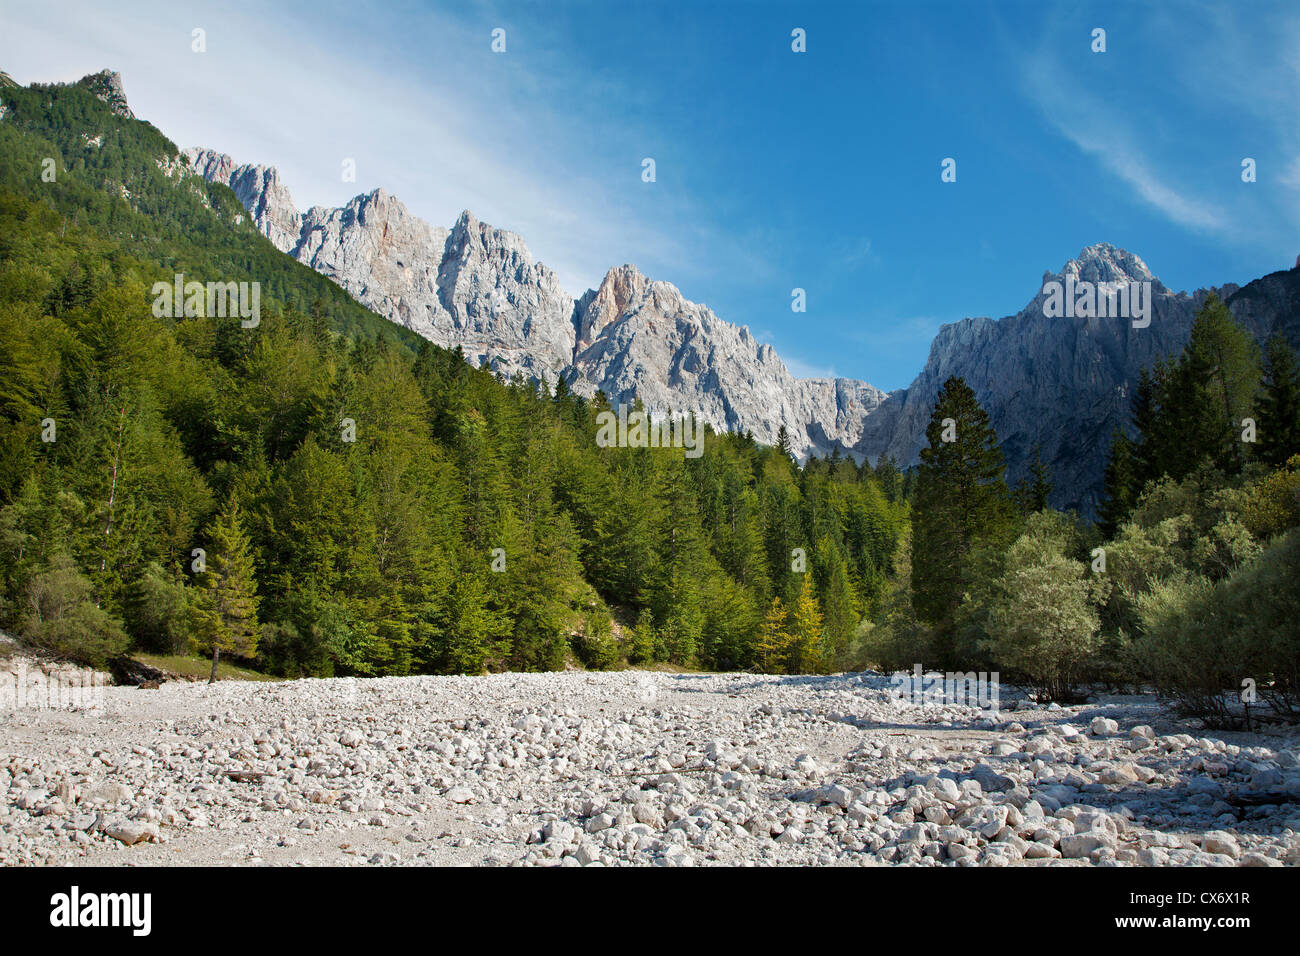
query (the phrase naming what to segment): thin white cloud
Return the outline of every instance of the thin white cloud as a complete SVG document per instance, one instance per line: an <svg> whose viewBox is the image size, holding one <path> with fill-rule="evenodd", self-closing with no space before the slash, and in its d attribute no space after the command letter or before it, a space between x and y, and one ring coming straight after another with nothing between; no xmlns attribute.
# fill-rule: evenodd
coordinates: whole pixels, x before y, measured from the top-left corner
<svg viewBox="0 0 1300 956"><path fill-rule="evenodd" d="M1291 8L1194 3L1171 9L1151 8L1140 29L1125 34L1131 55L1140 55L1156 76L1128 99L1104 99L1088 87L1078 61L1060 57L1060 37L1048 33L1041 47L1021 59L1023 92L1057 132L1096 161L1143 202L1179 226L1240 245L1290 248L1300 217L1300 130L1294 121L1300 107L1300 21ZM1259 189L1239 190L1237 159L1206 176L1205 162L1224 162L1216 151L1235 140L1238 158L1253 157L1259 162ZM1174 142L1169 132L1181 121L1185 139ZM1189 164L1189 156L1202 156L1200 170Z"/></svg>
<svg viewBox="0 0 1300 956"><path fill-rule="evenodd" d="M230 154L236 161L276 165L299 207L340 205L358 193L383 187L432 224L447 226L467 207L481 220L521 234L533 255L555 271L564 287L575 295L598 284L609 267L631 260L653 277L682 282L703 269L697 249L709 248L711 268L754 268L754 251L710 224L690 200L665 184L642 184L636 144L654 141L653 131L631 127L615 113L600 115L604 151L591 144L585 116L551 103L557 94L572 108L575 88L592 97L584 109L637 96L635 92L593 86L591 71L563 61L544 38L510 27L510 18L458 11L461 20L414 6L389 12L410 36L429 36L425 60L414 61L354 5L320 6L298 20L270 8L175 3L161 8L120 3L107 16L101 4L73 0L0 12L0 61L19 82L71 81L105 66L120 71L134 112L154 123L180 146L206 146ZM491 55L489 23L508 25L509 53ZM191 51L191 29L206 29L207 53ZM342 183L340 172L344 158L356 160L357 182ZM609 143L625 141L636 155L625 160Z"/></svg>
<svg viewBox="0 0 1300 956"><path fill-rule="evenodd" d="M1222 232L1227 228L1227 219L1222 211L1208 201L1189 195L1169 183L1170 172L1165 168L1156 174L1157 164L1136 145L1138 135L1120 108L1100 101L1072 79L1056 57L1040 52L1029 57L1025 64L1026 89L1045 117L1058 132L1130 187L1140 199L1176 223L1200 231Z"/></svg>
<svg viewBox="0 0 1300 956"><path fill-rule="evenodd" d="M782 360L791 374L797 378L835 378L839 377L833 367L821 366L814 363L809 363L791 355L783 353Z"/></svg>

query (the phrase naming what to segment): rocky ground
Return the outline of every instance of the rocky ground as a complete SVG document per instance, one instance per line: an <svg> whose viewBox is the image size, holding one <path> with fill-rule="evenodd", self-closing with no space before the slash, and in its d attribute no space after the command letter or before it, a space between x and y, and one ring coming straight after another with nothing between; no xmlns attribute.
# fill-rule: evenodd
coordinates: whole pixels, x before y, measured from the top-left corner
<svg viewBox="0 0 1300 956"><path fill-rule="evenodd" d="M1210 734L1172 723L1151 697L1110 697L1079 707L1039 707L1002 689L1001 712L896 699L888 678L867 674L804 678L621 672L296 681L283 683L165 684L157 691L110 686L94 706L72 709L5 709L0 725L0 864L715 865L1280 865L1300 863L1300 776L1297 735Z"/></svg>

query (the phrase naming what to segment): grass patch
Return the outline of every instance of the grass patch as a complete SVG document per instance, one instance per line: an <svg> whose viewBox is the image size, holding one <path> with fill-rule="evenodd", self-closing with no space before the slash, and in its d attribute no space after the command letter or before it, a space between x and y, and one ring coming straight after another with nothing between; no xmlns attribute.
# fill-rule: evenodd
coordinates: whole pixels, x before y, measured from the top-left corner
<svg viewBox="0 0 1300 956"><path fill-rule="evenodd" d="M202 657L178 655L160 655L138 652L131 655L132 658L160 670L185 677L206 681L211 674L211 659ZM234 666L221 660L218 665L218 680L278 681L283 679L251 670Z"/></svg>

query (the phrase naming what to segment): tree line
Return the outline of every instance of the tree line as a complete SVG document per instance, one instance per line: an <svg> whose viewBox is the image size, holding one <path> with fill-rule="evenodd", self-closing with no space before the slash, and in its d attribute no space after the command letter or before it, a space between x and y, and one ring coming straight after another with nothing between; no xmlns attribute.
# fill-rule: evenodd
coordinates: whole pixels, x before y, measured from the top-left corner
<svg viewBox="0 0 1300 956"><path fill-rule="evenodd" d="M1300 698L1300 593L1294 586L1300 543L1300 379L1293 350L1281 337L1271 338L1263 352L1213 294L1198 312L1184 351L1142 373L1131 399L1131 421L1114 435L1106 475L1106 499L1096 524L1047 508L1051 479L1039 458L1016 490L1008 489L996 436L972 391L959 378L946 381L936 403L918 468L910 531L902 540L895 580L876 620L866 623L861 664L908 669L915 662L967 671L998 668L1005 677L1030 682L1056 700L1080 699L1088 685L1154 686L1187 712L1226 724L1258 717L1295 719Z"/></svg>
<svg viewBox="0 0 1300 956"><path fill-rule="evenodd" d="M1049 509L1052 478L1039 455L1019 486L1009 489L997 437L974 392L958 378L943 384L916 467L859 463L839 452L797 464L784 431L774 447L708 429L698 459L673 448L601 448L595 438L606 396L586 400L558 384L502 379L369 313L322 276L282 255L257 232L229 188L176 174L177 149L147 123L119 118L81 87L5 87L0 170L0 624L55 652L97 664L132 650L235 657L275 675L455 673L658 664L781 672L924 666L998 670L1059 700L1078 696L1089 683L1154 684L1190 712L1235 721L1251 702L1275 716L1295 713L1298 660L1296 573L1300 516L1300 381L1291 347L1275 338L1262 353L1214 296L1199 311L1186 349L1142 374L1133 392L1131 421L1114 433L1099 522ZM255 330L216 316L154 317L148 289L174 275L262 282L263 320Z"/></svg>

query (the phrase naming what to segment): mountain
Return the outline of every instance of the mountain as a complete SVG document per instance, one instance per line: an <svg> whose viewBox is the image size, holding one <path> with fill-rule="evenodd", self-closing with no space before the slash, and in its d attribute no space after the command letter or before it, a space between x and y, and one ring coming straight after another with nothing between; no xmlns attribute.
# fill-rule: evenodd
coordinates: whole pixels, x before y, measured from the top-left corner
<svg viewBox="0 0 1300 956"><path fill-rule="evenodd" d="M783 425L797 454L828 454L837 445L846 450L860 441L866 416L884 401L884 392L852 379L799 379L792 376L772 347L758 342L746 328L727 323L705 307L686 300L672 284L648 279L630 264L611 269L599 287L575 298L563 290L551 269L533 260L521 236L482 223L466 210L450 229L430 226L381 188L337 208L314 207L300 214L275 168L236 164L229 156L205 149L189 149L183 154L192 169L209 181L230 186L260 229L280 250L334 280L366 307L444 347L460 347L468 360L510 378L516 374L553 383L562 376L575 392L589 397L601 389L614 404L639 398L653 414L692 412L718 430L749 431L761 442L773 444Z"/></svg>
<svg viewBox="0 0 1300 956"><path fill-rule="evenodd" d="M275 303L308 313L347 338L389 338L411 353L420 346L419 336L370 312L333 281L283 254L264 237L232 190L193 174L173 143L148 122L133 117L119 74L106 70L71 84L8 86L0 90L0 187L45 204L72 225L88 226L113 239L125 254L162 265L168 278L179 272L202 281L258 281L264 304ZM57 178L49 182L31 173L53 160Z"/></svg>
<svg viewBox="0 0 1300 956"><path fill-rule="evenodd" d="M761 443L774 444L784 423L796 452L828 453L837 443L846 450L860 441L862 425L887 396L867 383L849 379L799 379L792 376L771 346L757 342L747 327L726 323L707 308L687 301L671 283L648 280L632 265L610 269L599 289L580 300L577 313L578 350L565 377L576 392L589 395L599 388L614 401L630 402L636 396L654 413L689 408L717 429L751 432Z"/></svg>
<svg viewBox="0 0 1300 956"><path fill-rule="evenodd" d="M134 118L127 101L120 73L106 69L95 74L91 74L80 80L78 85L82 86L106 104L115 115L128 119Z"/></svg>
<svg viewBox="0 0 1300 956"><path fill-rule="evenodd" d="M430 226L381 188L336 209L317 207L300 214L273 167L240 165L209 149L184 153L193 170L234 190L260 229L277 247L335 281L364 305L442 346L460 346L468 359L499 372L553 382L560 377L584 397L601 390L615 403L640 399L653 413L691 411L718 430L749 431L761 442L773 443L784 425L796 454L824 456L836 447L873 463L886 454L903 466L916 463L938 390L949 376L964 377L986 408L1002 444L1012 484L1026 473L1036 444L1053 473L1052 505L1094 515L1103 493L1103 476L1112 430L1128 426L1130 396L1141 370L1183 349L1196 312L1214 290L1261 343L1275 330L1300 343L1300 271L1277 272L1239 288L1233 284L1188 293L1169 290L1137 255L1104 242L1087 247L1055 273L1047 272L1025 309L1001 319L966 318L939 329L924 367L909 387L887 394L858 379L796 379L771 346L687 299L668 282L650 280L630 264L610 269L599 287L575 299L561 289L553 272L532 258L520 236L480 223L467 210L449 230ZM1150 324L1140 328L1123 318L1051 317L1044 309L1047 282L1088 281L1107 291L1131 283L1151 283Z"/></svg>
<svg viewBox="0 0 1300 956"><path fill-rule="evenodd" d="M811 469L794 484L789 462L771 446L708 431L700 459L676 447L629 452L601 445L598 409L567 390L548 394L520 376L508 383L363 307L353 296L384 297L408 319L468 340L490 338L497 363L510 360L499 330L518 319L519 359L545 369L544 350L555 340L565 363L600 341L625 342L643 373L652 360L638 351L671 322L660 360L685 388L712 388L724 350L760 351L753 338L626 268L579 301L566 297L518 239L464 216L448 231L427 228L380 191L338 210L294 211L272 170L245 170L234 178L248 208L228 185L199 176L159 130L114 108L111 89L87 84L34 85L0 90L0 534L0 627L63 656L100 665L127 650L245 657L264 671L289 676L398 675L619 666L624 658L694 668L779 667L757 643L775 598L794 606L821 568L829 571L823 624L805 638L832 667L849 655L858 613L881 603L908 510L873 475L851 468ZM155 282L169 289L180 272L187 283L260 283L261 321L253 327L204 307L182 316L153 308ZM209 627L213 580L192 563L195 547L220 556L241 635L231 640ZM782 402L815 401L786 382L787 372L766 349L754 395ZM56 588L67 598L58 617L30 612L29 596ZM808 549L809 576L785 570L794 547ZM433 295L418 310L409 289ZM264 228L302 257L280 251Z"/></svg>
<svg viewBox="0 0 1300 956"><path fill-rule="evenodd" d="M1000 319L968 318L942 327L933 340L926 366L908 388L890 394L873 415L854 451L874 459L884 453L905 464L915 463L925 442L924 431L942 383L953 375L965 378L989 413L1008 464L1008 477L1013 483L1026 473L1036 442L1053 474L1052 505L1094 515L1103 493L1103 475L1113 428L1129 426L1129 400L1141 370L1181 351L1188 339L1195 314L1212 290L1224 300L1237 319L1262 344L1275 330L1300 343L1300 268L1272 274L1240 288L1232 284L1190 293L1169 291L1138 256L1105 243L1087 247L1055 274L1045 273L1038 292L1018 314ZM1127 318L1052 318L1045 314L1043 286L1070 278L1113 288L1122 283L1151 282L1152 306L1149 326L1137 328Z"/></svg>

